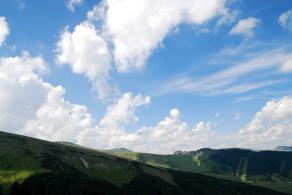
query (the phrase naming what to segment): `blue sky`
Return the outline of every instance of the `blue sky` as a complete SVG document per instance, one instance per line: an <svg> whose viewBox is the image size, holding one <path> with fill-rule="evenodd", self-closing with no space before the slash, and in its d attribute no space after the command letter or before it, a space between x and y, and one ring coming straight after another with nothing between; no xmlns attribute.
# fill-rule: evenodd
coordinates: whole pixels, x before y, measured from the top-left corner
<svg viewBox="0 0 292 195"><path fill-rule="evenodd" d="M260 112L266 116L264 107L269 110L269 102L275 101L275 106L283 106L284 98L292 97L292 69L291 65L292 53L292 2L288 0L252 0L210 1L210 5L204 5L203 1L190 0L183 3L171 2L167 5L144 2L141 6L130 0L120 1L108 0L103 2L91 0L78 0L69 7L70 1L2 0L0 4L0 16L4 17L10 30L0 49L0 55L3 59L12 56L21 56L21 51L25 50L29 52L31 57L40 56L46 62L47 72L40 74L34 73L41 80L55 87L61 85L66 91L63 98L73 105L84 105L94 121L92 126L98 125L102 128L118 128L123 136L138 136L134 133L145 127L154 131L167 116L175 119L178 115L169 113L172 109L179 111L179 120L190 127L196 127L200 122L215 135L216 144L204 142L200 145L191 145L187 147L180 143L169 141L170 145L163 145L159 151L132 143L123 145L107 139L112 145L88 144L93 147L117 147L124 146L143 151L170 152L167 148L189 149L207 146L216 147L237 146L231 139L241 130L246 129L258 120L266 123L266 118L257 119L256 113ZM76 47L85 48L87 53L76 49L75 53L65 49L68 42L62 42L66 37L74 43L74 35L89 29L96 32L91 40L100 40L98 45L90 45L92 41L75 40ZM282 120L289 126L285 128L286 134L281 135L277 142L270 142L252 146L256 148L272 147L283 142L284 137L291 134L290 118L291 108ZM30 132L21 130L20 133L51 140L66 139L85 145L90 141L77 141L85 138L85 133L81 135L62 137L44 136L40 133L35 135ZM118 103L128 91L132 94L127 105L122 112ZM258 136L263 135L262 125L268 130L283 124L263 124L255 130L259 132ZM108 120L118 121L119 127L111 124L106 126L101 121L107 116L114 117ZM188 9L198 1L197 14ZM99 16L91 18L86 14L91 10ZM130 102L140 94L142 99L134 103ZM107 90L106 96L101 98L103 87ZM90 65L86 64L91 58L97 61ZM103 51L95 55L94 48L100 49ZM269 138L273 139L278 132L272 132ZM94 6L103 10L104 14L96 10ZM85 27L78 32L76 26ZM148 144L161 144L158 140ZM283 143L292 144L288 139ZM174 10L168 13L164 9ZM135 13L140 8L142 13ZM19 126L20 130L28 127ZM99 63L100 58L106 59ZM17 105L17 101L10 104ZM125 117L126 113L133 113ZM152 98L149 102L146 97Z"/></svg>

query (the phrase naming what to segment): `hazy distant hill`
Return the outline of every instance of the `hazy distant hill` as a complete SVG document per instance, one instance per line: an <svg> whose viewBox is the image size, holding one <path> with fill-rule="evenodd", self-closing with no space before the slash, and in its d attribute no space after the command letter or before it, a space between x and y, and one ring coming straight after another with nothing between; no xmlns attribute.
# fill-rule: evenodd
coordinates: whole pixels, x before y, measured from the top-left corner
<svg viewBox="0 0 292 195"><path fill-rule="evenodd" d="M291 152L292 150L292 146L279 146L275 148L276 151L280 151Z"/></svg>
<svg viewBox="0 0 292 195"><path fill-rule="evenodd" d="M155 167L138 162L117 157L109 154L67 143L54 143L12 134L0 132L0 195L2 190L6 194L10 192L12 194L52 194L56 195L85 194L142 194L282 194L265 188L215 178L194 173L190 173Z"/></svg>
<svg viewBox="0 0 292 195"><path fill-rule="evenodd" d="M255 151L240 149L223 149L215 150L206 148L195 151L184 152L179 151L172 155L161 155L144 153L130 152L112 152L111 154L118 156L127 158L158 167L170 168L178 170L201 173L231 180L247 182L287 192L292 192L292 152L268 151Z"/></svg>

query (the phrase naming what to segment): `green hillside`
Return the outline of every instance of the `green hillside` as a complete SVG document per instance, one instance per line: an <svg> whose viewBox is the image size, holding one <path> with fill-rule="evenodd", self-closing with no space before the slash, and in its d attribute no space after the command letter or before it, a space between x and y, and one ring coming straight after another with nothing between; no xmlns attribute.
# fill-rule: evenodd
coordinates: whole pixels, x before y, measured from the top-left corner
<svg viewBox="0 0 292 195"><path fill-rule="evenodd" d="M240 181L268 187L285 192L292 192L292 152L266 151L255 151L239 149L223 149L215 150L206 148L197 151L185 152L177 152L172 155L161 155L144 153L128 152L130 151L122 152L109 151L110 154L134 160L151 165L161 167L170 168L178 170L201 173L231 180Z"/></svg>
<svg viewBox="0 0 292 195"><path fill-rule="evenodd" d="M155 167L94 150L66 143L54 143L17 135L0 132L0 194L52 194L56 195L71 194L169 194L281 194L281 193L263 188L202 175L194 173L190 173L168 169Z"/></svg>

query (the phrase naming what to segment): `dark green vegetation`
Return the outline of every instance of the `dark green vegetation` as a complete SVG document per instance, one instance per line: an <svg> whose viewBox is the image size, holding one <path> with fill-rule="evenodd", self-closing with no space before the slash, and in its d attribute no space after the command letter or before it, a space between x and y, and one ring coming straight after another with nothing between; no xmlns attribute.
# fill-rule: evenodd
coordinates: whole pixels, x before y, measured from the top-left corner
<svg viewBox="0 0 292 195"><path fill-rule="evenodd" d="M174 169L183 171L200 173L230 180L244 182L256 185L263 186L284 192L292 193L292 152L268 151L255 151L239 149L221 149L217 150L209 149L200 149L202 150L187 152L177 152L172 155L160 155L143 153L139 153L127 151L122 152L108 151L108 153L118 156L134 160L154 166Z"/></svg>
<svg viewBox="0 0 292 195"><path fill-rule="evenodd" d="M0 132L0 193L11 194L44 194L48 195L93 194L157 194L266 194L283 194L281 193L264 188L216 178L199 174L183 172L164 168L160 168L144 164L134 161L118 157L105 153L65 143L54 143L26 137Z"/></svg>

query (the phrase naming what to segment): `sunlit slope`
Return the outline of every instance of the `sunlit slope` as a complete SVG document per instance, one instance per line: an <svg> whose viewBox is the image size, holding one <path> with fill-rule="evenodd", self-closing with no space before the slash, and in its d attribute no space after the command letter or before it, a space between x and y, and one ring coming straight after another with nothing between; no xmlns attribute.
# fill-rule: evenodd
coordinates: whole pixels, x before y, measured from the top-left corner
<svg viewBox="0 0 292 195"><path fill-rule="evenodd" d="M2 189L5 193L14 192L28 192L35 194L42 192L49 194L155 194L239 194L277 194L276 192L262 188L202 175L193 173L189 173L151 166L134 161L114 156L109 154L67 143L55 143L7 133L0 132L0 184Z"/></svg>

